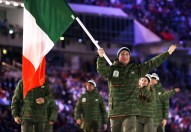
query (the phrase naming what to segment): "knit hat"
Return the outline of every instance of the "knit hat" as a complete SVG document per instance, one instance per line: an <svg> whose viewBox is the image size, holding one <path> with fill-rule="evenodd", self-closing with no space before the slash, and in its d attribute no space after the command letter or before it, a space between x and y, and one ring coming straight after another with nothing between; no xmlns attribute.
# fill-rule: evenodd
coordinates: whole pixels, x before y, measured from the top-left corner
<svg viewBox="0 0 191 132"><path fill-rule="evenodd" d="M157 80L158 82L160 80L158 75L156 73L152 73L151 78L153 78Z"/></svg>
<svg viewBox="0 0 191 132"><path fill-rule="evenodd" d="M129 49L130 48L124 47L123 47L119 49L117 53L117 57L119 57L119 54L124 50L128 51L130 55L131 53Z"/></svg>
<svg viewBox="0 0 191 132"><path fill-rule="evenodd" d="M92 79L87 82L90 83L94 85L95 88L96 86L96 84L94 80Z"/></svg>
<svg viewBox="0 0 191 132"><path fill-rule="evenodd" d="M144 77L148 79L149 82L151 82L151 75L150 74L146 74Z"/></svg>

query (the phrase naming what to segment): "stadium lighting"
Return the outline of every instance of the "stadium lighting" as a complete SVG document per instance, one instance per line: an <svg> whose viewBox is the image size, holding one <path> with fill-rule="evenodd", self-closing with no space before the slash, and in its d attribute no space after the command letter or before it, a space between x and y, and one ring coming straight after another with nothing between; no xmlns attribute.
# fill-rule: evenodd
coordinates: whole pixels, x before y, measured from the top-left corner
<svg viewBox="0 0 191 132"><path fill-rule="evenodd" d="M2 4L2 6L6 5L7 6L11 6L18 7L19 6L24 7L24 6L23 2L10 1L6 0L0 0L0 4Z"/></svg>
<svg viewBox="0 0 191 132"><path fill-rule="evenodd" d="M21 7L24 7L24 5L25 4L21 3Z"/></svg>
<svg viewBox="0 0 191 132"><path fill-rule="evenodd" d="M18 6L19 4L16 2L13 3L14 6Z"/></svg>
<svg viewBox="0 0 191 132"><path fill-rule="evenodd" d="M60 40L63 41L64 39L64 37L60 37Z"/></svg>
<svg viewBox="0 0 191 132"><path fill-rule="evenodd" d="M9 30L9 34L13 34L13 30Z"/></svg>
<svg viewBox="0 0 191 132"><path fill-rule="evenodd" d="M5 1L6 6L7 5L10 5L10 2L9 1Z"/></svg>
<svg viewBox="0 0 191 132"><path fill-rule="evenodd" d="M7 54L7 50L5 49L3 49L2 52L4 55Z"/></svg>

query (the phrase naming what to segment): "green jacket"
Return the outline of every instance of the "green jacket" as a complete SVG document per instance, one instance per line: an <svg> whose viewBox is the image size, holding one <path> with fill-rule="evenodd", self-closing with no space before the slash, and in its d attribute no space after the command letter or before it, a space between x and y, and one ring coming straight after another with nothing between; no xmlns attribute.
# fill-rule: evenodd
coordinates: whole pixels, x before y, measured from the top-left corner
<svg viewBox="0 0 191 132"><path fill-rule="evenodd" d="M106 108L105 106L103 97L99 94L96 88L92 91L87 91L86 89L86 93L82 94L80 98L78 100L76 104L74 116L75 116L75 119L81 119L85 121L99 121L100 123L101 119L103 123L106 124L107 124L107 115Z"/></svg>
<svg viewBox="0 0 191 132"><path fill-rule="evenodd" d="M127 65L123 65L122 63L118 62L110 66L107 66L105 61L103 57L98 57L97 62L97 69L98 73L108 79L109 87L109 116L128 115L140 115L140 110L138 106L138 80L143 76L154 68L159 66L169 55L168 51L163 53L142 64L135 64L131 63Z"/></svg>
<svg viewBox="0 0 191 132"><path fill-rule="evenodd" d="M12 116L15 117L20 117L22 121L26 120L30 120L36 122L46 122L47 120L47 113L46 104L48 99L52 97L50 93L49 87L47 83L46 83L42 86L35 88L28 92L25 98L23 100L23 84L20 80L14 92L14 94L12 98L11 108L12 112ZM37 104L36 101L37 97L38 98L41 97L45 99L45 103L41 104Z"/></svg>
<svg viewBox="0 0 191 132"><path fill-rule="evenodd" d="M52 98L50 98L47 102L47 119L48 117L47 122L45 129L45 130L52 129L53 129L53 125L49 125L49 121L51 121L56 122L58 113L58 108L56 104L54 99Z"/></svg>
<svg viewBox="0 0 191 132"><path fill-rule="evenodd" d="M155 91L155 96L153 104L154 110L154 125L157 126L162 123L162 120L165 119L167 120L168 118L169 103L169 99L175 94L175 91L173 90L165 91L161 84L160 83L158 84L153 87Z"/></svg>
<svg viewBox="0 0 191 132"><path fill-rule="evenodd" d="M143 117L153 118L154 116L153 106L154 94L154 90L151 88L150 92L148 89L147 91L147 87L144 87L140 89L139 92L139 104L140 112L141 110L140 116Z"/></svg>

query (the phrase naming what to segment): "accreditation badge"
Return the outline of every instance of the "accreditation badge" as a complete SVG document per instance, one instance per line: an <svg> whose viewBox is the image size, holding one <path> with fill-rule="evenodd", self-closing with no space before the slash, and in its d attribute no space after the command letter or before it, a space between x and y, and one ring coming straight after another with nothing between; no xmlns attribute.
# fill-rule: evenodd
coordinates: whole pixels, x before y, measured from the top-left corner
<svg viewBox="0 0 191 132"><path fill-rule="evenodd" d="M82 98L82 102L86 102L86 98Z"/></svg>
<svg viewBox="0 0 191 132"><path fill-rule="evenodd" d="M113 77L119 77L119 71L115 70L113 72Z"/></svg>

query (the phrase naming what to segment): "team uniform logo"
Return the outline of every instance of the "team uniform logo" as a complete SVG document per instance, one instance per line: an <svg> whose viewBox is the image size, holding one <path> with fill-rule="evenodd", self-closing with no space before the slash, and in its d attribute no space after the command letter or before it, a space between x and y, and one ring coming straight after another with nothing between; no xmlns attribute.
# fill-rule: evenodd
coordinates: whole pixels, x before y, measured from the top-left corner
<svg viewBox="0 0 191 132"><path fill-rule="evenodd" d="M119 71L115 70L113 72L113 77L119 77Z"/></svg>
<svg viewBox="0 0 191 132"><path fill-rule="evenodd" d="M86 102L86 98L82 98L82 102Z"/></svg>

